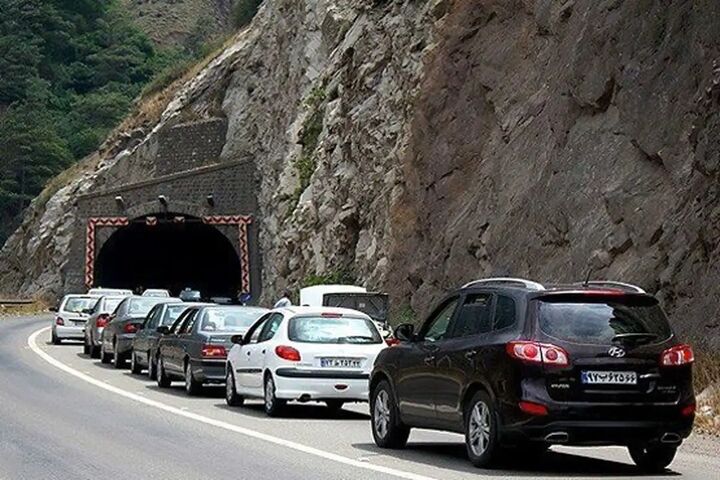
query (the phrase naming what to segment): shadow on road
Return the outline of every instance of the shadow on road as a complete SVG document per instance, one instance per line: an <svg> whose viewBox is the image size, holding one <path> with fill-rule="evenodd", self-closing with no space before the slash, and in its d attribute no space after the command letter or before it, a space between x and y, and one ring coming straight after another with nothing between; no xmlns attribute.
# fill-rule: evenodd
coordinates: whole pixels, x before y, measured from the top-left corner
<svg viewBox="0 0 720 480"><path fill-rule="evenodd" d="M464 443L448 443L410 442L405 449L399 450L380 449L373 443L354 443L353 447L376 454L393 457L404 460L467 473L473 473L479 476L486 475L495 478L499 476L526 476L530 474L541 477L552 476L561 476L574 477L578 476L601 477L631 476L638 477L648 476L639 471L633 464L620 462L564 452L550 451L544 454L531 457L509 454L500 459L494 469L476 469L468 462ZM678 476L678 473L668 470L662 476ZM588 448L586 452L591 453L592 449Z"/></svg>
<svg viewBox="0 0 720 480"><path fill-rule="evenodd" d="M332 411L320 404L302 404L292 403L286 406L280 419L285 420L358 420L370 420L368 415L344 409L337 411ZM257 418L267 418L261 401L246 403L241 407L229 407L226 403L218 404L214 404L217 408Z"/></svg>

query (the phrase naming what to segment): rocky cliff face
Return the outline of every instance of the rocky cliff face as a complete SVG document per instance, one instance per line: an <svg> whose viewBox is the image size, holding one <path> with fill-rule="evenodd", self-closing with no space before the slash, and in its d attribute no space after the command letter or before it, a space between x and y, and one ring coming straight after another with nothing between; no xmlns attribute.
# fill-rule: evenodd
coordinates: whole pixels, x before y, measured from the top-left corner
<svg viewBox="0 0 720 480"><path fill-rule="evenodd" d="M713 2L588 1L356 0L267 0L250 29L238 35L233 45L183 88L167 108L158 124L124 136L44 204L36 200L23 225L0 254L0 276L6 291L58 293L62 288L62 265L68 241L62 226L72 220L74 194L153 173L153 137L175 122L224 116L229 125L220 160L255 158L260 179L260 228L265 296L271 298L280 287L299 285L307 276L345 277L392 293L394 305L423 313L446 290L472 278L499 273L562 281L583 279L591 263L597 278L618 278L636 282L659 294L677 321L691 323L701 335L718 335L720 207L718 191L720 115L720 16Z"/></svg>

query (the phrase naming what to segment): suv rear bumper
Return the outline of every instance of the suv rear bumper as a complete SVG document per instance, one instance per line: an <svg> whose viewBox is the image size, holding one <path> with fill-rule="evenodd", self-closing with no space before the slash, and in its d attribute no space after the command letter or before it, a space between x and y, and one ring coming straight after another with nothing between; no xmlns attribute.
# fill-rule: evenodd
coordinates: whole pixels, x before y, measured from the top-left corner
<svg viewBox="0 0 720 480"><path fill-rule="evenodd" d="M580 446L599 445L629 445L634 443L655 442L678 444L691 433L692 425L692 418L682 420L670 421L613 421L591 420L577 421L557 420L547 420L540 424L528 424L520 426L509 427L503 428L503 440L512 443L527 441L533 441Z"/></svg>

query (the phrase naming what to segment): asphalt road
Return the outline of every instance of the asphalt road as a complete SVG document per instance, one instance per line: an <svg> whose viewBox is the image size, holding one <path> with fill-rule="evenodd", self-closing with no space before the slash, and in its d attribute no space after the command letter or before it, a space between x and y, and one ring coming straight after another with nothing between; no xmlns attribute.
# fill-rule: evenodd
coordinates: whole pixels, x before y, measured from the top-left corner
<svg viewBox="0 0 720 480"><path fill-rule="evenodd" d="M117 371L81 354L81 344L50 345L48 331L29 339L34 332L49 325L50 316L21 319L0 319L0 479L81 479L90 478L163 479L168 478L197 479L378 479L405 478L410 480L517 477L522 478L563 478L632 477L638 475L624 448L555 449L532 463L523 458L509 458L496 470L476 470L465 460L462 439L459 435L415 430L405 451L383 451L376 448L371 437L366 405L353 405L333 416L322 407L293 405L285 419L267 419L258 401L243 408L227 408L222 389L209 390L205 397L187 398L180 383L168 391L161 391L145 377L132 376L127 370ZM690 479L720 478L720 442L700 437L691 437L683 446L667 474L657 478L683 477Z"/></svg>

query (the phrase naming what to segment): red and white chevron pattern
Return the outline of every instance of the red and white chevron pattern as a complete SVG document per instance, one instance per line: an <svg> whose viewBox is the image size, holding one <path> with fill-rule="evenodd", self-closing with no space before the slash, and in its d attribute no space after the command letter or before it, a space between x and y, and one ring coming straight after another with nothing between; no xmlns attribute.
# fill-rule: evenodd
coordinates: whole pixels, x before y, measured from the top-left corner
<svg viewBox="0 0 720 480"><path fill-rule="evenodd" d="M96 249L96 229L100 227L120 227L129 225L129 219L126 217L89 217L86 229L85 282L87 289L92 288L94 281L94 273Z"/></svg>
<svg viewBox="0 0 720 480"><path fill-rule="evenodd" d="M252 216L246 215L217 215L213 216L206 216L202 218L203 222L210 225L238 225L238 242L241 260L241 291L244 293L250 293L250 264L249 251L248 226L252 221Z"/></svg>

